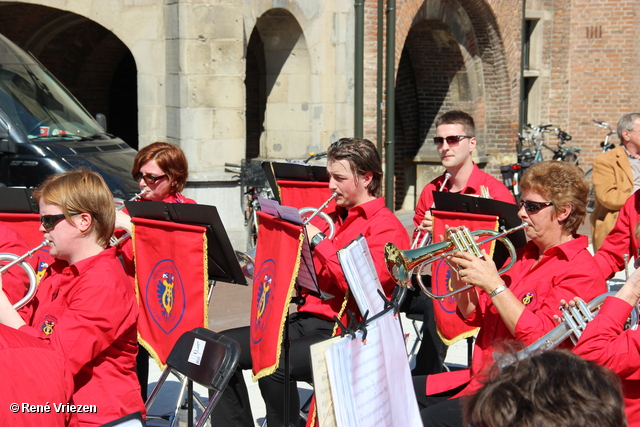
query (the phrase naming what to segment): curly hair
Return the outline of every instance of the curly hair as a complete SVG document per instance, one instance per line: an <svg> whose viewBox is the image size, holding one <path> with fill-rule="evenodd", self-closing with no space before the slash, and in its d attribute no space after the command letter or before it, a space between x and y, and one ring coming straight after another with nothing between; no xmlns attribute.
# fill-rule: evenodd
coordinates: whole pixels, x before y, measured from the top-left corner
<svg viewBox="0 0 640 427"><path fill-rule="evenodd" d="M571 205L571 212L562 225L565 231L573 235L584 222L586 215L586 208L589 189L584 177L584 172L578 167L570 163L552 160L535 164L526 170L521 181L521 193L534 192L549 200L553 204L553 208L557 211Z"/></svg>
<svg viewBox="0 0 640 427"><path fill-rule="evenodd" d="M616 427L627 426L620 378L609 369L586 360L566 350L551 350L516 362L498 371L495 366L492 377L476 394L463 401L463 417L466 425L477 427L498 427L507 426L530 427L578 427L590 425L605 427Z"/></svg>

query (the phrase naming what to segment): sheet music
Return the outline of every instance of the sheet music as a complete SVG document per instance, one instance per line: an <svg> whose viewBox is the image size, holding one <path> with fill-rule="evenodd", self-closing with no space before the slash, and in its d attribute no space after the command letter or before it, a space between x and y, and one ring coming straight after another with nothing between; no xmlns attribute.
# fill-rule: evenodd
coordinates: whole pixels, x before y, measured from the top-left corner
<svg viewBox="0 0 640 427"><path fill-rule="evenodd" d="M339 250L337 254L350 289L355 299L361 314L364 315L368 309L370 317L380 312L384 309L384 302L378 293L378 290L383 291L366 239L361 235L347 246Z"/></svg>
<svg viewBox="0 0 640 427"><path fill-rule="evenodd" d="M400 326L399 319L389 312L368 325L366 343L362 342L362 331L357 332L355 340L348 336L326 344L324 353L337 427L398 426L414 426L422 424L418 408ZM323 405L328 399L316 400L318 413L328 410ZM322 379L316 379L314 370L314 385ZM321 427L326 426L320 422Z"/></svg>
<svg viewBox="0 0 640 427"><path fill-rule="evenodd" d="M340 337L335 337L310 346L310 350L314 382L314 393L316 401L316 410L319 426L326 427L337 427L337 424L330 386L329 377L325 356L325 352L329 346L341 339Z"/></svg>

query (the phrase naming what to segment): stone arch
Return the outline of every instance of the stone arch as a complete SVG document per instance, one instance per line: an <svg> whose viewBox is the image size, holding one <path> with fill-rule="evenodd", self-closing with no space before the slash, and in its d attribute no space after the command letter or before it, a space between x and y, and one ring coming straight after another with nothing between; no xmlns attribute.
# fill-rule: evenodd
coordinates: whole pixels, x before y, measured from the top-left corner
<svg viewBox="0 0 640 427"><path fill-rule="evenodd" d="M259 156L273 158L305 158L309 150L310 140L311 109L309 102L311 96L310 73L310 60L306 39L298 22L290 12L284 9L276 8L267 11L257 19L247 46L247 78L245 82L247 90L247 154L256 153L255 144L259 141ZM251 88L258 93L249 93ZM251 122L262 119L262 123ZM261 133L258 139L255 132ZM258 69L249 69L257 65Z"/></svg>
<svg viewBox="0 0 640 427"><path fill-rule="evenodd" d="M508 116L512 111L512 93L506 63L506 54L494 14L487 2L481 1L470 2L459 0L426 0L405 2L400 11L397 39L398 43L397 57L398 69L396 80L396 128L400 130L396 137L396 170L401 172L396 176L397 188L396 207L413 208L416 198L426 183L443 172L435 145L429 143L435 132L432 124L439 113L452 109L462 109L473 115L476 120L476 131L479 142L476 161L482 167L488 163L502 128L509 130ZM413 114L405 114L413 105L418 110ZM491 124L489 133L487 123Z"/></svg>
<svg viewBox="0 0 640 427"><path fill-rule="evenodd" d="M135 60L129 49L115 34L93 20L75 13L45 6L23 3L10 3L0 5L0 31L15 42L22 48L32 53L87 109L94 116L98 113L103 113L107 117L108 131L120 137L136 149L138 145L137 90L137 69Z"/></svg>

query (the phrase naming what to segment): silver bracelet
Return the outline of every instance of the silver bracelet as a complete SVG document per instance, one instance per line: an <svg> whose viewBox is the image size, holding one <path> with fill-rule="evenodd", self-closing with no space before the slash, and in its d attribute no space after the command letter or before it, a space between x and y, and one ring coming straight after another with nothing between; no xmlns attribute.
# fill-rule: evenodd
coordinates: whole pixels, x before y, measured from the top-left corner
<svg viewBox="0 0 640 427"><path fill-rule="evenodd" d="M490 298L492 298L499 294L507 289L508 289L506 285L503 284L496 288L492 291L489 294Z"/></svg>

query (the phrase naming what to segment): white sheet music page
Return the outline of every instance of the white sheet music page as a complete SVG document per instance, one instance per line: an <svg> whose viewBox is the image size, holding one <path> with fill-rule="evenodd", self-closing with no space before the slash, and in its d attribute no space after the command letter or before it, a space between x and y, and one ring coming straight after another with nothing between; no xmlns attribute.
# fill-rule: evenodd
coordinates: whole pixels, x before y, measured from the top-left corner
<svg viewBox="0 0 640 427"><path fill-rule="evenodd" d="M389 312L369 325L366 342L362 342L362 332L358 332L355 340L348 336L329 345L325 352L325 357L336 418L337 427L404 426L422 426L402 334L398 318Z"/></svg>
<svg viewBox="0 0 640 427"><path fill-rule="evenodd" d="M383 291L366 239L362 236L359 237L343 248L338 251L338 257L348 284L362 315L369 311L369 318L385 309L384 308L384 302L378 293L378 290Z"/></svg>
<svg viewBox="0 0 640 427"><path fill-rule="evenodd" d="M337 424L330 385L329 375L326 362L325 353L328 347L342 338L334 337L332 338L315 344L310 347L310 351L312 364L314 393L316 401L316 410L319 426L324 427L337 427Z"/></svg>

